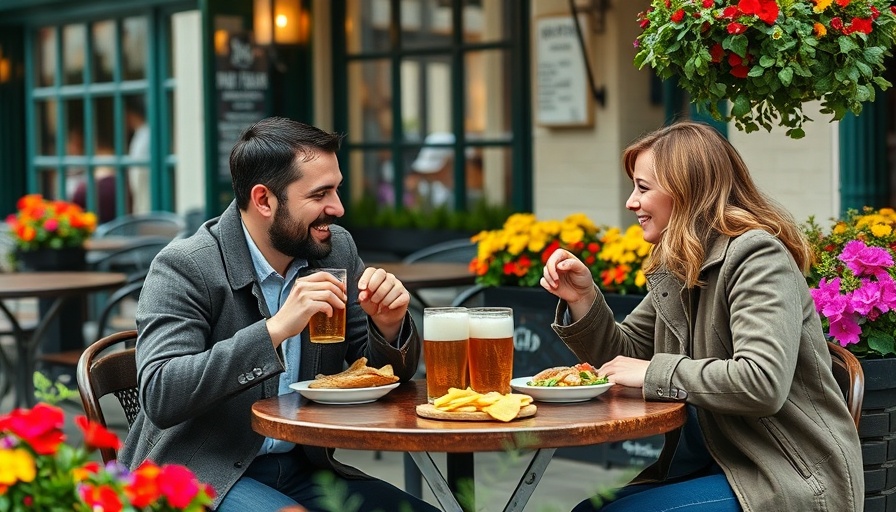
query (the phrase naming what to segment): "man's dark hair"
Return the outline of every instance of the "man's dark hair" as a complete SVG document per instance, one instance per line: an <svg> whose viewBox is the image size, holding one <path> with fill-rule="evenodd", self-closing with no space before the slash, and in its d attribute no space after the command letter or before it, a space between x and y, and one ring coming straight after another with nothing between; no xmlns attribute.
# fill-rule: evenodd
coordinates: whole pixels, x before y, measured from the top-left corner
<svg viewBox="0 0 896 512"><path fill-rule="evenodd" d="M244 210L248 207L251 188L257 184L262 184L272 191L278 201L285 202L285 190L288 185L302 176L298 158L303 162L307 161L317 153L337 153L344 135L333 133L329 133L312 126L285 118L271 117L257 122L246 129L240 136L233 148L229 160L233 189L238 207Z"/></svg>

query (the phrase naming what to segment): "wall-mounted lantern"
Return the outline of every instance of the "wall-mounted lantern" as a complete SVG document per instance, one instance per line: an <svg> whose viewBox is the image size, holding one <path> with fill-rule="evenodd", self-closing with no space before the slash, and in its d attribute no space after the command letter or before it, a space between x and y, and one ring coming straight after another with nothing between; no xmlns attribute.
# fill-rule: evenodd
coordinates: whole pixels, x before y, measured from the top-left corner
<svg viewBox="0 0 896 512"><path fill-rule="evenodd" d="M255 38L256 42L261 45L294 45L305 44L308 40L310 32L310 19L308 11L303 9L299 0L254 0L254 10L253 14Z"/></svg>

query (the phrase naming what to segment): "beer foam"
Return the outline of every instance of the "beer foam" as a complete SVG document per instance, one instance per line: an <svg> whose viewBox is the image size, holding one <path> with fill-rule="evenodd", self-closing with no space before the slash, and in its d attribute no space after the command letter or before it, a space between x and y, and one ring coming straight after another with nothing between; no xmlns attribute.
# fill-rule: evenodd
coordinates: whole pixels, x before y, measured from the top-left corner
<svg viewBox="0 0 896 512"><path fill-rule="evenodd" d="M505 317L471 317L470 324L470 338L504 338L513 337L513 318L509 316Z"/></svg>
<svg viewBox="0 0 896 512"><path fill-rule="evenodd" d="M465 313L447 313L443 314L424 317L423 328L423 339L430 341L447 341L466 340L469 336L469 316Z"/></svg>

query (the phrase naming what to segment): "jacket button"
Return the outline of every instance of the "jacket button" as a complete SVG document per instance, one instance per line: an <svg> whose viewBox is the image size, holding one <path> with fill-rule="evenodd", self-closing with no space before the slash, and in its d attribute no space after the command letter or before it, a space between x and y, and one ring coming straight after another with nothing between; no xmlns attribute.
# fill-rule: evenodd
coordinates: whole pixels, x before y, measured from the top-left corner
<svg viewBox="0 0 896 512"><path fill-rule="evenodd" d="M664 393L662 389L658 388L656 391L657 395L661 397L664 396Z"/></svg>
<svg viewBox="0 0 896 512"><path fill-rule="evenodd" d="M668 296L668 292L664 292L660 295L662 295L662 297L666 297Z"/></svg>
<svg viewBox="0 0 896 512"><path fill-rule="evenodd" d="M253 374L256 376L261 376L263 372L261 368L256 367L256 368L253 369Z"/></svg>
<svg viewBox="0 0 896 512"><path fill-rule="evenodd" d="M238 383L241 384L245 384L247 383L247 379L245 375L246 374L242 374L238 376Z"/></svg>
<svg viewBox="0 0 896 512"><path fill-rule="evenodd" d="M234 467L237 468L241 468L243 464L242 463L241 461L238 461L234 463Z"/></svg>

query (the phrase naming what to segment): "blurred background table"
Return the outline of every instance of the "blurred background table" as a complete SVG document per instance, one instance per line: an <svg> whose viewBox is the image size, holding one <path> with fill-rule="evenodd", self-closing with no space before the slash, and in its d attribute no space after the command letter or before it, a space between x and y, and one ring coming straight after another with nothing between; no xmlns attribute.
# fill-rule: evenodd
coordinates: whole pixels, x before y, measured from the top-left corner
<svg viewBox="0 0 896 512"><path fill-rule="evenodd" d="M34 405L33 374L35 370L35 360L44 332L59 312L66 299L95 292L117 288L126 282L126 275L120 273L100 272L30 272L26 273L0 273L0 309L10 323L16 339L15 343L17 358L16 364L4 369L13 374L16 407L29 407ZM21 299L24 298L44 298L52 300L52 304L48 310L42 314L32 333L22 329L17 318L2 301L8 299Z"/></svg>

